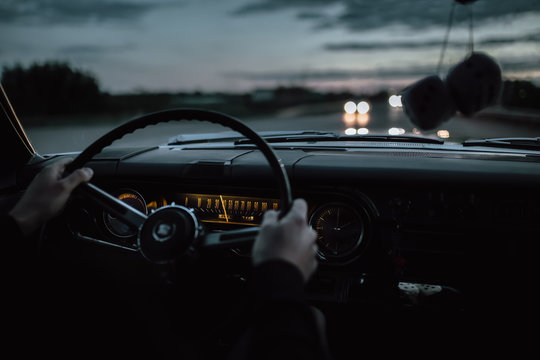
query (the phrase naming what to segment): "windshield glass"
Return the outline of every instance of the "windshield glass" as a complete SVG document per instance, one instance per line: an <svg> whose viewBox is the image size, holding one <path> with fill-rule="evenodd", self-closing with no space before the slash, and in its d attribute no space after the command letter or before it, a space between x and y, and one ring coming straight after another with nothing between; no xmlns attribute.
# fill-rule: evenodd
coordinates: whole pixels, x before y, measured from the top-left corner
<svg viewBox="0 0 540 360"><path fill-rule="evenodd" d="M320 130L350 135L376 134L429 136L451 142L494 137L540 136L540 2L536 0L485 0L472 1L392 0L193 0L171 1L129 0L0 0L0 22L2 84L38 153L80 151L110 129L138 115L170 108L191 107L216 110L235 116L259 131L286 130ZM471 54L471 50L489 55L502 70L501 87L497 93L486 95L494 100L469 115L455 109L447 117L436 115L432 129L420 128L404 111L402 94L411 84L434 74L444 80L453 68ZM141 145L163 144L176 134L221 131L226 129L207 124L186 122L166 125L128 136L124 142ZM433 92L412 103L417 116L419 111L444 108L444 102ZM462 76L459 80L466 90L472 76ZM478 79L490 75L474 73ZM478 102L476 95L466 97Z"/></svg>

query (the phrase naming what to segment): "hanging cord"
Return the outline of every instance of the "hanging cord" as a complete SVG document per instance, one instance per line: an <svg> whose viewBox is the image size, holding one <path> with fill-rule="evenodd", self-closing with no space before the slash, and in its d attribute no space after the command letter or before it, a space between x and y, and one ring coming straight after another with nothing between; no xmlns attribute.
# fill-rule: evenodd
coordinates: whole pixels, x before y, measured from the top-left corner
<svg viewBox="0 0 540 360"><path fill-rule="evenodd" d="M449 35L452 27L456 2L452 0L452 5L449 16L447 25L446 32L443 43L439 60L437 67L436 73L440 75L440 72L442 65L449 38Z"/></svg>
<svg viewBox="0 0 540 360"><path fill-rule="evenodd" d="M469 11L469 39L468 50L471 55L474 51L474 39L473 34L474 30L473 11L472 3L470 3L469 5L468 3Z"/></svg>
<svg viewBox="0 0 540 360"><path fill-rule="evenodd" d="M453 23L456 2L453 0L448 20L446 31L436 72L439 76L440 73L444 57L448 43L450 33ZM469 55L474 52L474 22L473 9L472 4L474 1L469 2L463 2L469 9L469 34L468 51Z"/></svg>

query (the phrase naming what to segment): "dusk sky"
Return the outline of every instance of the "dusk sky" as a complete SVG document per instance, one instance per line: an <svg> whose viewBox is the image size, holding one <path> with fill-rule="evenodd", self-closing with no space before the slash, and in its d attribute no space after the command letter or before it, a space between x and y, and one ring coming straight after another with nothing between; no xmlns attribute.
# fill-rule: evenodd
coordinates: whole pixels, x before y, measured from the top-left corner
<svg viewBox="0 0 540 360"><path fill-rule="evenodd" d="M237 92L278 85L306 85L326 90L339 89L358 91L390 87L399 88L421 77L435 73L453 0L139 0L0 0L0 65L28 64L50 60L65 61L96 76L102 88L113 93L137 91L230 91ZM475 50L484 51L495 57L502 67L506 77L532 80L540 84L540 0L479 0L473 5ZM466 55L469 38L469 8L457 4L443 71Z"/></svg>

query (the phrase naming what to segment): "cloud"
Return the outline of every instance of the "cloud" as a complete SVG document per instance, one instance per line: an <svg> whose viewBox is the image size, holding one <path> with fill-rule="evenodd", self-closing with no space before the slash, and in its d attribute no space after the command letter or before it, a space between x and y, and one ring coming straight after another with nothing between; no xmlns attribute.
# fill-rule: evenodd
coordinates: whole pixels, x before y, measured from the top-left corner
<svg viewBox="0 0 540 360"><path fill-rule="evenodd" d="M131 50L136 48L136 45L133 43L126 43L128 44L114 45L89 44L83 45L70 45L62 47L58 49L58 53L64 55L73 55L77 56L82 55L99 55L105 53L113 52L117 53L121 51L126 51Z"/></svg>
<svg viewBox="0 0 540 360"><path fill-rule="evenodd" d="M297 13L297 18L303 20L315 20L326 19L327 15L322 12L307 10L309 11L301 11Z"/></svg>
<svg viewBox="0 0 540 360"><path fill-rule="evenodd" d="M540 64L536 58L532 59L531 58L519 59L507 58L509 59L499 59L499 64L500 62L503 72L518 71L533 71L540 72Z"/></svg>
<svg viewBox="0 0 540 360"><path fill-rule="evenodd" d="M333 70L331 69L316 71L255 72L238 72L225 74L225 76L238 79L254 81L282 82L299 81L335 81L359 79L370 79L389 80L419 78L425 76L435 74L436 64L429 64L427 65L419 65L400 67L383 67L372 69L361 70L337 69ZM504 71L540 71L540 65L536 59L524 59L509 58L505 59L497 59Z"/></svg>
<svg viewBox="0 0 540 360"><path fill-rule="evenodd" d="M418 76L423 76L432 73L436 66L413 66L404 68L383 68L364 70L345 70L339 69L333 70L307 71L273 72L239 72L226 74L226 76L245 80L260 81L294 81L309 80L326 81L345 80L363 78L392 78Z"/></svg>
<svg viewBox="0 0 540 360"><path fill-rule="evenodd" d="M414 0L408 1L396 0L263 0L254 0L234 11L235 15L249 15L266 13L270 11L291 10L297 11L301 19L313 22L315 28L343 27L351 31L361 31L385 27L389 25L403 25L413 28L423 28L435 25L442 26L446 25L451 7L454 0ZM506 17L509 13L515 15L530 12L540 13L540 2L536 0L478 0L472 7L475 21L479 22ZM322 9L337 5L341 5L341 11L333 15L333 19L301 16L305 11L317 8ZM454 22L467 22L469 18L469 8L461 5L457 5Z"/></svg>
<svg viewBox="0 0 540 360"><path fill-rule="evenodd" d="M236 9L232 14L239 15L259 14L270 11L276 11L286 9L311 9L314 7L322 7L341 2L341 0L260 0L256 1L253 1L249 4L244 5Z"/></svg>
<svg viewBox="0 0 540 360"><path fill-rule="evenodd" d="M101 22L113 20L131 20L136 19L153 10L166 6L177 6L179 3L146 0L145 2L141 1L111 0L3 0L0 4L0 21L4 23L12 23L19 22L43 24L76 23L83 21L96 21Z"/></svg>
<svg viewBox="0 0 540 360"><path fill-rule="evenodd" d="M324 49L330 51L364 51L387 50L414 49L421 49L442 47L442 40L430 40L428 41L388 41L384 42L378 41L361 41L353 42L329 43L324 45ZM500 46L521 43L538 43L540 40L540 31L520 37L496 37L480 39L475 41L475 46ZM468 45L468 41L452 41L447 44L449 47L464 48Z"/></svg>

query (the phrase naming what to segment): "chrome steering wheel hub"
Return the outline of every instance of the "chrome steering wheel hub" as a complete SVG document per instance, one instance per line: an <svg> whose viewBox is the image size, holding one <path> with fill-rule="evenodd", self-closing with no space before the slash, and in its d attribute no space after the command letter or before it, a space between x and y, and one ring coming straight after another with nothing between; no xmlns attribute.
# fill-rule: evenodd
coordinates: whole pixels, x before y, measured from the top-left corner
<svg viewBox="0 0 540 360"><path fill-rule="evenodd" d="M143 256L152 262L157 263L166 263L172 261L177 254L183 253L199 235L200 227L198 220L191 210L182 206L174 205L170 205L161 208L151 213L143 224L138 233L138 246L139 250Z"/></svg>

